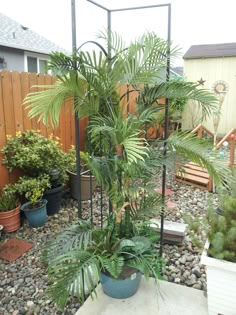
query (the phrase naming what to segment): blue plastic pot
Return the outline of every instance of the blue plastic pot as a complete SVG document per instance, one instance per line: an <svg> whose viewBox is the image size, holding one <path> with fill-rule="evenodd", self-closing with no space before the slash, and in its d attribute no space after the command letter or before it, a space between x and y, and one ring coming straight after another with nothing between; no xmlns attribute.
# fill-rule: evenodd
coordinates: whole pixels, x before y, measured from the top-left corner
<svg viewBox="0 0 236 315"><path fill-rule="evenodd" d="M100 277L102 288L105 294L113 298L119 299L123 299L128 298L134 295L137 291L139 287L142 275L140 272L137 272L133 274L128 278L123 280L117 279L112 278L102 273Z"/></svg>
<svg viewBox="0 0 236 315"><path fill-rule="evenodd" d="M36 208L30 209L29 210L28 206L33 203L29 202L28 202L22 205L21 210L24 211L26 217L28 221L30 226L35 228L44 226L45 223L47 219L47 212L46 208L47 200L43 199L40 201L42 202L42 206Z"/></svg>

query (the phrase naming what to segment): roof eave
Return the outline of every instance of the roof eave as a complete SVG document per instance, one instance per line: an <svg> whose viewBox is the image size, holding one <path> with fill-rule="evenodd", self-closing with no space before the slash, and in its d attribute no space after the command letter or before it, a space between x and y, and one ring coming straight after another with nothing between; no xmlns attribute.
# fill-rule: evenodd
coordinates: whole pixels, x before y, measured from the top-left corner
<svg viewBox="0 0 236 315"><path fill-rule="evenodd" d="M0 46L8 47L17 49L25 51L33 52L42 54L49 55L50 53L50 52L42 50L38 50L32 49L28 47L24 47L19 45L16 45L8 44L0 42Z"/></svg>
<svg viewBox="0 0 236 315"><path fill-rule="evenodd" d="M221 58L232 57L236 57L236 54L232 55L223 55L217 56L213 55L205 56L195 56L187 57L183 56L184 61L185 60L196 59L202 59L217 58Z"/></svg>

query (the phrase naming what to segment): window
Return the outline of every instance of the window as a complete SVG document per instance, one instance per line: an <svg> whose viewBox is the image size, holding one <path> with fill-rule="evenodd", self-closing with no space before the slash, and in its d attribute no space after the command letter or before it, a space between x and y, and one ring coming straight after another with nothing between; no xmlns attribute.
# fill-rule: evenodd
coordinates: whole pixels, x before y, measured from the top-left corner
<svg viewBox="0 0 236 315"><path fill-rule="evenodd" d="M0 70L3 70L7 68L7 64L5 60L5 58L0 56Z"/></svg>
<svg viewBox="0 0 236 315"><path fill-rule="evenodd" d="M27 56L27 60L28 72L32 72L35 73L39 72L37 70L37 58Z"/></svg>
<svg viewBox="0 0 236 315"><path fill-rule="evenodd" d="M47 73L46 66L47 66L47 62L48 61L44 60L39 59L39 72L42 73Z"/></svg>
<svg viewBox="0 0 236 315"><path fill-rule="evenodd" d="M35 54L35 57L34 54L27 54L25 57L26 62L25 67L25 71L35 73L42 73L46 74L47 73L46 68L47 64L47 60L43 58L39 57Z"/></svg>

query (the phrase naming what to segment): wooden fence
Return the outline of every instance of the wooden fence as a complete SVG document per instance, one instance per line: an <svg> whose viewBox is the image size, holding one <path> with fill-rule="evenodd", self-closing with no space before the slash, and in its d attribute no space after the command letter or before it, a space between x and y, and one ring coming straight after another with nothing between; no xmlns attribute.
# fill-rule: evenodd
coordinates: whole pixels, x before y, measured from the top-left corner
<svg viewBox="0 0 236 315"><path fill-rule="evenodd" d="M17 131L34 130L39 130L42 135L46 137L50 136L52 134L59 137L64 151L67 151L75 141L75 130L74 117L68 107L69 104L64 104L61 111L60 120L58 128L54 129L50 126L47 128L42 122L38 122L38 118L29 119L27 110L22 105L23 100L28 93L36 90L38 88L31 88L35 85L50 85L54 83L56 79L49 75L29 73L24 72L20 73L16 71L11 72L6 70L0 72L0 151L6 143L7 139L7 135L15 136ZM0 153L0 191L8 182L15 182L19 175L20 174L16 171L9 173L5 166L2 165L2 154ZM129 105L127 110L134 113L134 105L137 92L135 92L126 97L124 97L121 103L129 104ZM87 119L85 119L80 121L80 145L81 149L84 149L85 139L85 128L87 124ZM148 130L149 136L151 138L156 138L157 134L158 126L154 126ZM117 91L121 95L127 92L127 86L123 86ZM163 104L166 100L162 99L158 102ZM123 112L125 116L127 113Z"/></svg>
<svg viewBox="0 0 236 315"><path fill-rule="evenodd" d="M40 133L46 137L52 134L60 138L61 143L64 150L67 151L73 143L75 145L75 138L74 117L68 109L68 104L64 104L61 111L59 127L53 130L51 126L47 128L42 122L38 122L37 118L29 119L27 110L22 106L22 102L26 95L31 91L36 91L31 86L38 85L49 85L55 83L55 78L49 75L29 73L24 72L20 73L16 71L12 72L5 70L0 72L0 151L6 143L6 136L9 135L15 136L17 131L32 130L30 129L40 130ZM5 166L2 165L2 155L0 152L0 189L2 189L7 183L15 181L18 175L16 172L9 174ZM88 121L84 120L80 122L80 143L82 150L84 147L84 141L85 137L84 130Z"/></svg>

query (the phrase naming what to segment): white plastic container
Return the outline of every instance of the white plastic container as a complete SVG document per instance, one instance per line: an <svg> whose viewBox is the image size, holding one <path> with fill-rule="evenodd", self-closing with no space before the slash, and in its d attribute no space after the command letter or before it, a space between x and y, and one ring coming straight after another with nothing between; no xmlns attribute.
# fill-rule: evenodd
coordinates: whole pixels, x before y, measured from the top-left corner
<svg viewBox="0 0 236 315"><path fill-rule="evenodd" d="M207 241L203 252L201 258L201 264L206 265L207 269L207 285L208 307L208 311L209 315L236 315L236 263L229 262L224 260L221 260L207 256L207 251L209 247L209 242Z"/></svg>

